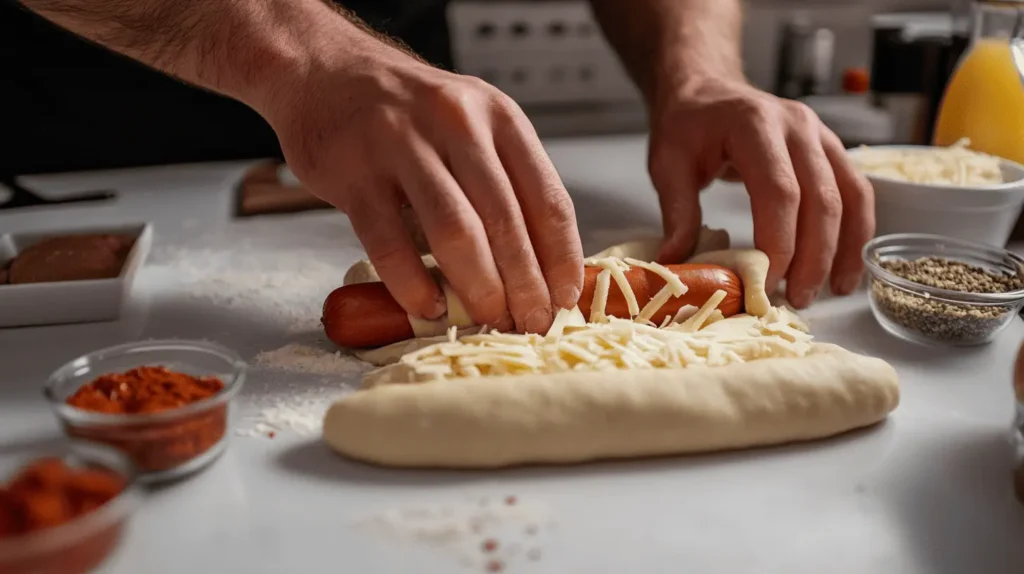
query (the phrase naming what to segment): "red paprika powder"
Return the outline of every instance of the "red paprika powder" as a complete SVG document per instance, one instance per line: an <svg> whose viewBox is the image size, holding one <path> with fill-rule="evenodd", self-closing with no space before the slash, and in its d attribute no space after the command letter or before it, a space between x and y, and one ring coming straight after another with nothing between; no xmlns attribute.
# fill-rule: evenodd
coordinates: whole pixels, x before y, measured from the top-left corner
<svg viewBox="0 0 1024 574"><path fill-rule="evenodd" d="M115 447L126 453L142 472L164 471L179 466L201 455L217 444L225 436L227 423L227 408L224 403L206 410L177 417L163 417L111 426L101 425L67 425L67 431L74 436L105 443ZM66 400L67 404L86 411L115 415L144 415L172 411L215 396L224 389L224 383L218 377L198 377L173 371L161 366L143 366L121 373L104 375L82 386Z"/></svg>
<svg viewBox="0 0 1024 574"><path fill-rule="evenodd" d="M72 468L57 458L44 458L26 466L5 484L0 485L0 543L38 533L42 537L48 529L63 525L99 509L123 492L127 485L126 479L110 471L96 468ZM74 540L70 545L57 547L45 554L28 553L16 558L0 555L0 573L43 572L77 573L91 570L103 561L119 540L122 523L118 521L101 527Z"/></svg>

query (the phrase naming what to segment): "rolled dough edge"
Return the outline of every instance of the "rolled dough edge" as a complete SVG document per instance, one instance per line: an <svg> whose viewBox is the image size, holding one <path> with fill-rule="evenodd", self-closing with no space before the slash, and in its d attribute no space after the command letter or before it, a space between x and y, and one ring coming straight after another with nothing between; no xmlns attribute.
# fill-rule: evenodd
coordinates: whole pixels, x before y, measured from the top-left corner
<svg viewBox="0 0 1024 574"><path fill-rule="evenodd" d="M334 451L354 459L385 466L430 468L495 468L528 464L570 464L596 460L673 455L729 450L821 439L880 422L899 405L899 384L895 370L884 361L824 345L807 357L766 359L743 364L660 371L647 370L454 380L408 385L388 385L357 391L335 402L324 416L323 439Z"/></svg>

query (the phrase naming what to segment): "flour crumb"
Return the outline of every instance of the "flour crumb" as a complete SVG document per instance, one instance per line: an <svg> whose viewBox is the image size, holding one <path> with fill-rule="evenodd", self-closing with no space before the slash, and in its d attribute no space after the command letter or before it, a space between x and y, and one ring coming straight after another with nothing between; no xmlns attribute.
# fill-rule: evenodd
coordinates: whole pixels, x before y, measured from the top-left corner
<svg viewBox="0 0 1024 574"><path fill-rule="evenodd" d="M293 343L275 350L261 352L256 357L257 364L274 369L294 371L324 375L350 375L359 374L369 369L367 364L353 357L344 355L339 351L333 352L301 344Z"/></svg>
<svg viewBox="0 0 1024 574"><path fill-rule="evenodd" d="M403 540L420 543L455 555L461 565L483 572L494 571L493 565L500 562L502 569L518 561L538 562L542 556L536 535L530 541L530 552L522 553L527 540L521 536L525 525L533 525L549 521L547 509L532 503L509 505L489 505L477 500L460 504L388 510L357 521L356 527Z"/></svg>
<svg viewBox="0 0 1024 574"><path fill-rule="evenodd" d="M368 364L338 352L296 343L292 343L278 349L259 353L254 360L256 364L271 370L325 377L317 383L310 385L275 378L267 381L262 394L252 397L255 413L243 418L243 425L235 431L240 436L273 438L280 433L288 433L300 436L314 436L321 433L323 416L331 404L352 390L362 373L371 368Z"/></svg>

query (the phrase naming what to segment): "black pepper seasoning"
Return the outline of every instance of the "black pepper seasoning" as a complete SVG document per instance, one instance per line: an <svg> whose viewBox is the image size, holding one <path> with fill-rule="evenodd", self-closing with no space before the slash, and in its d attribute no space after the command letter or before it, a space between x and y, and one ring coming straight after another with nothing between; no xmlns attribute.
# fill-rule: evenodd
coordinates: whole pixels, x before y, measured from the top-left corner
<svg viewBox="0 0 1024 574"><path fill-rule="evenodd" d="M871 287L872 302L881 315L900 328L926 337L931 340L953 343L971 343L982 342L1013 318L1013 308L1001 305L962 304L937 300L925 294L913 293L875 278ZM937 257L924 257L912 260L892 259L876 262L885 270L908 281L933 288L964 293L994 294L1011 292L1024 289L1024 281L1021 276L994 272L958 261Z"/></svg>

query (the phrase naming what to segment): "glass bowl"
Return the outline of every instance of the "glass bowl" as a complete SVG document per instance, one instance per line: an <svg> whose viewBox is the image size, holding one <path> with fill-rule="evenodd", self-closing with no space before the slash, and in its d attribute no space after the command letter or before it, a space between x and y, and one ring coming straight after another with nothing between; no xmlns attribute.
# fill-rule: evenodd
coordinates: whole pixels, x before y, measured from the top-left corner
<svg viewBox="0 0 1024 574"><path fill-rule="evenodd" d="M1024 304L1024 289L1002 293L972 293L943 289L921 284L901 277L883 268L880 264L891 259L916 259L922 257L940 257L979 267L992 272L1024 276L1024 259L1004 249L938 235L908 233L880 236L867 243L862 254L870 279L868 291L871 308L876 319L889 333L906 340L926 345L969 346L988 343L1013 320Z"/></svg>
<svg viewBox="0 0 1024 574"><path fill-rule="evenodd" d="M44 393L67 434L72 437L108 444L125 452L137 467L143 482L153 482L180 478L203 468L218 458L227 446L229 421L232 413L232 400L242 388L246 372L246 363L231 350L209 342L173 340L156 340L126 344L96 351L72 360L55 371L48 380ZM105 374L118 373L141 366L163 366L170 370L194 376L217 376L225 386L214 396L174 409L152 413L112 414L88 411L67 404L66 400L82 386Z"/></svg>
<svg viewBox="0 0 1024 574"><path fill-rule="evenodd" d="M136 470L128 457L117 450L104 446L76 441L59 447L24 449L20 451L5 450L0 459L0 478L6 478L28 463L44 457L60 458L67 466L101 468L113 472L126 479L126 487L120 494L100 507L63 524L17 536L0 539L0 572L7 574L32 574L44 572L88 572L103 564L119 546L129 521L141 499Z"/></svg>

